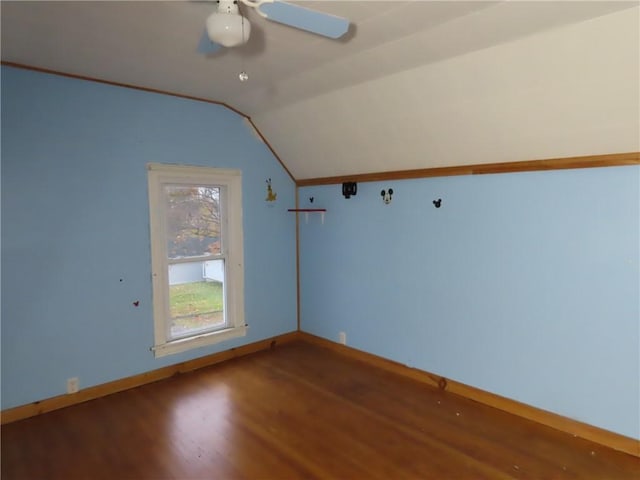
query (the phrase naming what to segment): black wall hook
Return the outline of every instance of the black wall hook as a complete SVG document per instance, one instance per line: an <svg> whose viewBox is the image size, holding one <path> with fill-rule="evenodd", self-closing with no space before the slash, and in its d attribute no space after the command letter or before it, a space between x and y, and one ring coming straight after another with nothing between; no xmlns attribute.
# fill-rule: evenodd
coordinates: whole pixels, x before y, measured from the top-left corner
<svg viewBox="0 0 640 480"><path fill-rule="evenodd" d="M355 196L357 193L357 183L355 182L344 182L342 185L342 193L345 198L348 199L352 196Z"/></svg>
<svg viewBox="0 0 640 480"><path fill-rule="evenodd" d="M440 208L441 206L441 201L442 201L439 197L439 199L433 201L433 203L435 207L436 208Z"/></svg>

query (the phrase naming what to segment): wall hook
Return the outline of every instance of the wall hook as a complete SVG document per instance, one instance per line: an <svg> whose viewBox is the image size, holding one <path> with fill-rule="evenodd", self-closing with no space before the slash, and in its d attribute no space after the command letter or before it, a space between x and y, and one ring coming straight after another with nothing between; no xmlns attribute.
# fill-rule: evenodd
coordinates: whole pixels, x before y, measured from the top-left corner
<svg viewBox="0 0 640 480"><path fill-rule="evenodd" d="M439 197L439 199L433 201L433 203L435 207L436 208L440 208L441 206L441 201L442 201Z"/></svg>
<svg viewBox="0 0 640 480"><path fill-rule="evenodd" d="M389 188L387 191L383 190L381 191L381 195L385 204L387 204L391 203L393 192L394 194L393 189Z"/></svg>
<svg viewBox="0 0 640 480"><path fill-rule="evenodd" d="M355 182L344 182L342 185L342 193L345 198L348 199L352 196L355 196L357 193L357 183Z"/></svg>
<svg viewBox="0 0 640 480"><path fill-rule="evenodd" d="M267 188L267 196L265 200L268 202L275 202L277 197L277 193L274 192L272 187L271 178L270 178L266 180Z"/></svg>

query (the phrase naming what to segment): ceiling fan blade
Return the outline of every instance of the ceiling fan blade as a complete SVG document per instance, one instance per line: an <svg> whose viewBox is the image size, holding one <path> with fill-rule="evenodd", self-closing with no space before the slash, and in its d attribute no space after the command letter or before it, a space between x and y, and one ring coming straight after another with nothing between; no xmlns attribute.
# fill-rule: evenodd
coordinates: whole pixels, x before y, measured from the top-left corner
<svg viewBox="0 0 640 480"><path fill-rule="evenodd" d="M210 54L215 52L219 50L222 46L211 41L208 35L206 28L205 28L201 37L198 44L197 52L201 54Z"/></svg>
<svg viewBox="0 0 640 480"><path fill-rule="evenodd" d="M299 29L334 39L341 37L348 31L350 22L344 18L292 4L275 0L273 3L264 3L258 9L265 15L267 19Z"/></svg>

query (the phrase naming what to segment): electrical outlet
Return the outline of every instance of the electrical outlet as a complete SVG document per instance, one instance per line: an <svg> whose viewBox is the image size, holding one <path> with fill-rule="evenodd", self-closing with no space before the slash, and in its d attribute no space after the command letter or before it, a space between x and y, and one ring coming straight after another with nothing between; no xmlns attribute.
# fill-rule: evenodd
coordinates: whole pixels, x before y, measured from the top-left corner
<svg viewBox="0 0 640 480"><path fill-rule="evenodd" d="M70 394L77 393L79 390L79 378L77 377L72 377L74 378L69 378L67 381L67 393Z"/></svg>
<svg viewBox="0 0 640 480"><path fill-rule="evenodd" d="M339 332L339 343L343 345L346 345L347 341L346 334L345 332Z"/></svg>

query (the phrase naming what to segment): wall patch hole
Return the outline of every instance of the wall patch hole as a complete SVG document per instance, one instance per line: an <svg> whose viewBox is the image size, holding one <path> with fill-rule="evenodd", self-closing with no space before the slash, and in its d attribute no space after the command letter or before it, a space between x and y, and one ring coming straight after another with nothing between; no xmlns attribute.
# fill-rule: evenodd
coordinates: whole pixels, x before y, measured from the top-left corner
<svg viewBox="0 0 640 480"><path fill-rule="evenodd" d="M433 203L435 207L436 208L440 208L441 206L442 199L439 198L439 199L433 201Z"/></svg>
<svg viewBox="0 0 640 480"><path fill-rule="evenodd" d="M133 305L136 307L138 307L140 303L139 300L137 300L133 302Z"/></svg>

